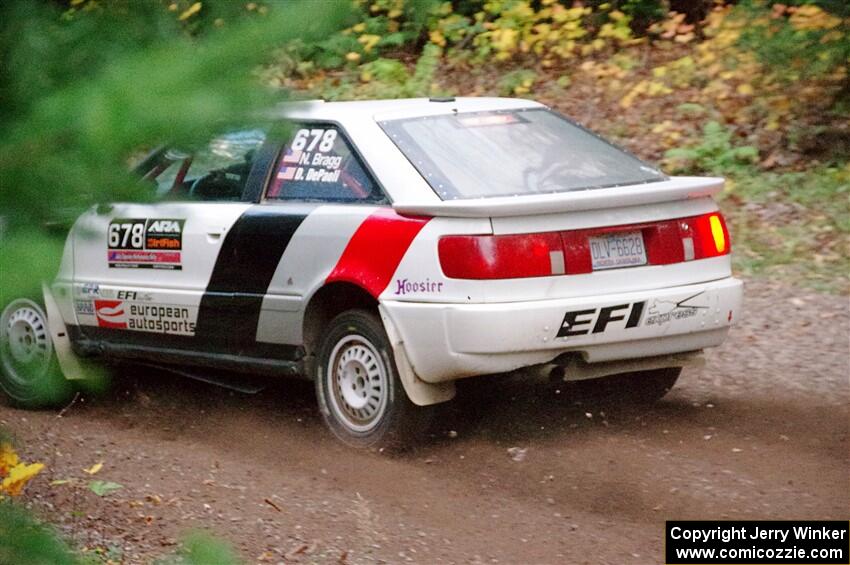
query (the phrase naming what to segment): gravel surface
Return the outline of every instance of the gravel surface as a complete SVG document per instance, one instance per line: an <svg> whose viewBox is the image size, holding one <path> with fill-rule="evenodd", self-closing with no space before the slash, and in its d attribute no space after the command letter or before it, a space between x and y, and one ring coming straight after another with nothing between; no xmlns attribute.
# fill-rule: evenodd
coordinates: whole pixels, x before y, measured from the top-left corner
<svg viewBox="0 0 850 565"><path fill-rule="evenodd" d="M111 556L114 562L147 563L172 551L187 531L204 528L229 541L248 563L661 563L665 519L847 519L850 506L848 428L850 389L850 310L847 298L804 291L754 279L746 285L746 312L725 346L708 353L706 367L686 371L674 391L651 409L594 399L571 386L537 380L499 379L475 390L443 415L430 442L412 452L394 455L356 452L339 445L321 425L310 383L287 382L252 397L150 371L127 371L107 399L80 399L58 417L56 412L27 412L0 406L0 425L12 431L25 459L44 461L48 469L29 486L26 497L41 516L54 523L81 548ZM91 479L119 482L122 488L100 498L85 487ZM102 461L104 467L93 477L82 470Z"/></svg>

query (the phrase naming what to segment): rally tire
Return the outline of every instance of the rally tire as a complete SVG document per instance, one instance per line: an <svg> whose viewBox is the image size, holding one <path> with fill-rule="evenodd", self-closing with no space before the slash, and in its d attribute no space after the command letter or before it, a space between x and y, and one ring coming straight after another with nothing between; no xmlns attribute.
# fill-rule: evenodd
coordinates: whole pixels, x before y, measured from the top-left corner
<svg viewBox="0 0 850 565"><path fill-rule="evenodd" d="M0 316L0 387L15 405L27 408L38 408L60 406L70 400L75 388L63 376L55 353L44 307L28 299L17 299L8 304Z"/></svg>
<svg viewBox="0 0 850 565"><path fill-rule="evenodd" d="M399 378L391 347L382 323L376 313L364 310L349 310L338 315L329 323L318 347L314 378L320 411L326 424L337 437L348 445L359 448L388 449L402 449L412 446L426 434L433 411L428 407L415 406L409 399Z"/></svg>

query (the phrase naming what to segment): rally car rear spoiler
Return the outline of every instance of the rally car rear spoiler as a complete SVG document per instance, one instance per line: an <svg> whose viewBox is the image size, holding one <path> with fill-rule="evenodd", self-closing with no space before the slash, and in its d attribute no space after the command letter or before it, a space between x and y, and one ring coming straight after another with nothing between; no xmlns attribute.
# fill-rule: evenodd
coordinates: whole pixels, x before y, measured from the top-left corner
<svg viewBox="0 0 850 565"><path fill-rule="evenodd" d="M711 196L721 191L725 180L719 177L669 177L663 181L552 194L450 200L438 202L419 203L415 202L397 202L392 205L397 212L412 215L466 217L498 217L530 215L624 207Z"/></svg>

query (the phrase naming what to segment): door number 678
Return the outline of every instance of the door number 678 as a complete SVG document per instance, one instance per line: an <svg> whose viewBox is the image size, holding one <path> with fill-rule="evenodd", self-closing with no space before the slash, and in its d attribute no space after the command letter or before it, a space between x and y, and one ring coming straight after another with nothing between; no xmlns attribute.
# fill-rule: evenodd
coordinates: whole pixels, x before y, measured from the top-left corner
<svg viewBox="0 0 850 565"><path fill-rule="evenodd" d="M128 223L113 223L109 225L108 234L108 248L128 248L143 249L144 237L145 223Z"/></svg>

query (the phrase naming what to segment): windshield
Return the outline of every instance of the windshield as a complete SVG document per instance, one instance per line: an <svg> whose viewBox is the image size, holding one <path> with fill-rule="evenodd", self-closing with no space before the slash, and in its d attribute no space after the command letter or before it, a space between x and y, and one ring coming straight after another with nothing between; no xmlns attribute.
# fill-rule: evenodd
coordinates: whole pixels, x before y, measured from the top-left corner
<svg viewBox="0 0 850 565"><path fill-rule="evenodd" d="M552 193L573 191L658 181L667 179L660 171L550 110L533 109L432 116L379 122L382 128L443 200Z"/></svg>

